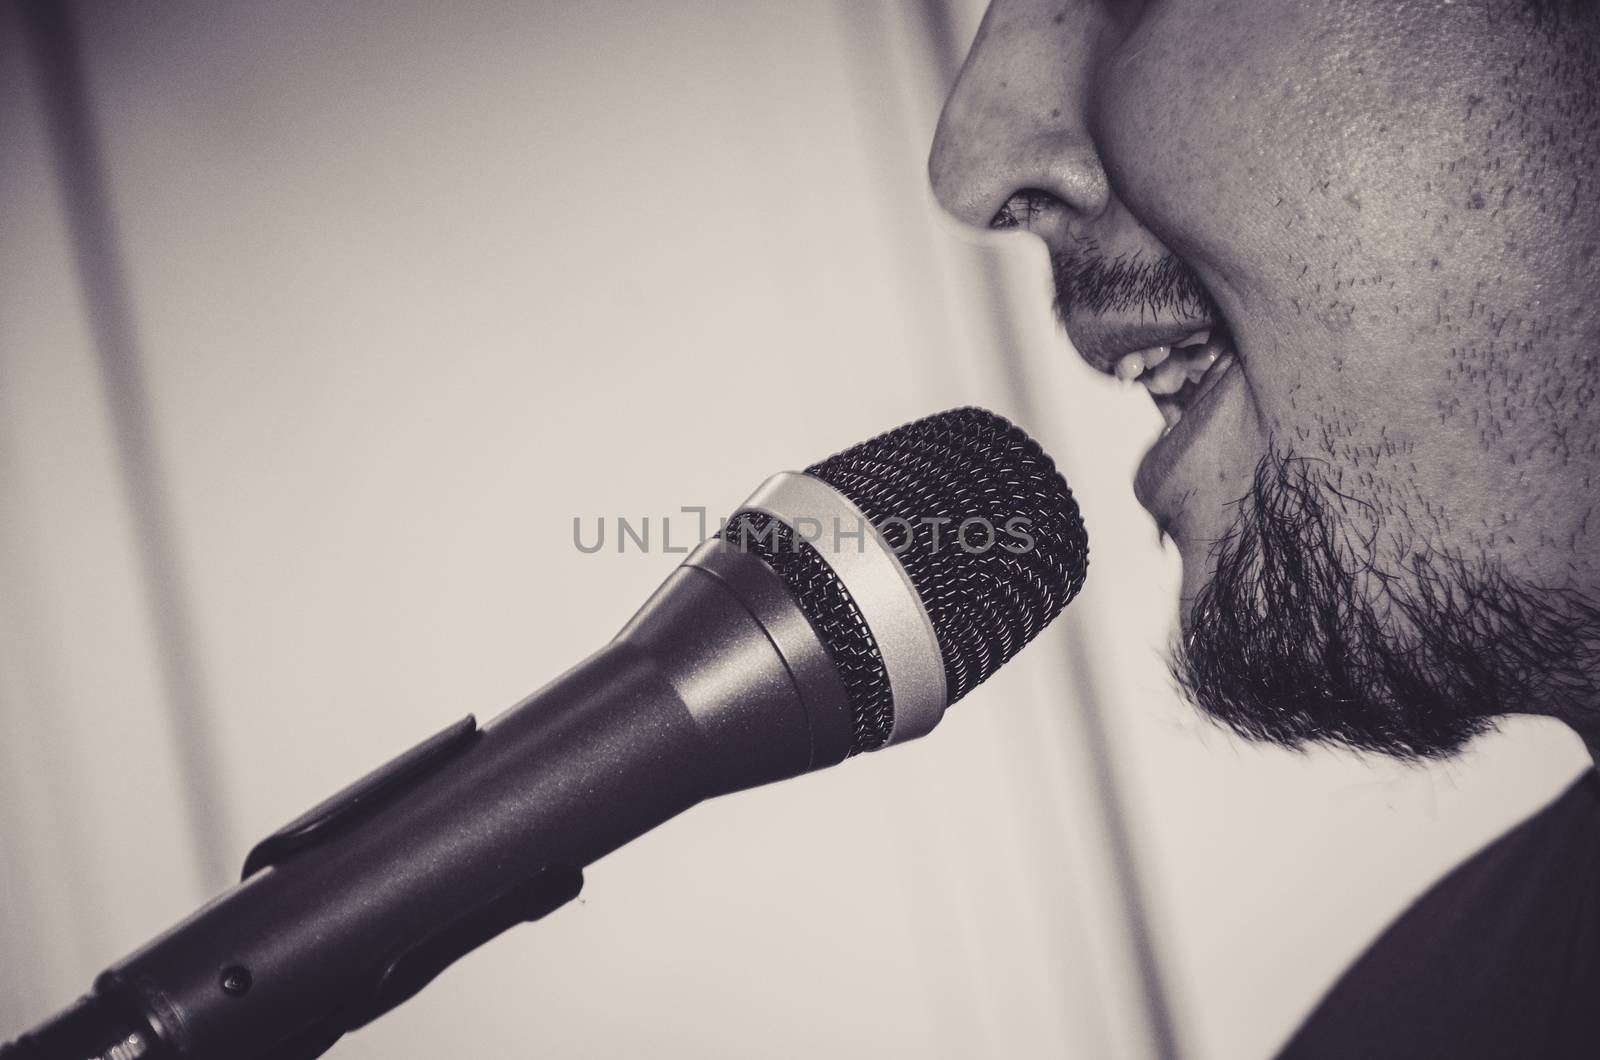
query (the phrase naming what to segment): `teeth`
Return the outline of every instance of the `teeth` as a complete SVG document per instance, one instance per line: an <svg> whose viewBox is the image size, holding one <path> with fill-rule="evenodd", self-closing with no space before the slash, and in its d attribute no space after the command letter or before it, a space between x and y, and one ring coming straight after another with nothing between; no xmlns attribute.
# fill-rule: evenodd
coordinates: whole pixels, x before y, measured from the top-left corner
<svg viewBox="0 0 1600 1060"><path fill-rule="evenodd" d="M1148 390L1154 395L1171 395L1181 389L1189 377L1188 362L1181 358L1168 358L1150 371L1143 380Z"/></svg>
<svg viewBox="0 0 1600 1060"><path fill-rule="evenodd" d="M1175 398L1189 383L1198 384L1217 362L1225 344L1211 342L1213 329L1208 327L1197 330L1170 345L1163 345L1125 354L1112 367L1118 380L1141 382L1154 398L1164 421L1163 434L1170 432L1181 420L1186 399Z"/></svg>
<svg viewBox="0 0 1600 1060"><path fill-rule="evenodd" d="M1206 351L1194 357L1186 359L1185 364L1186 376L1189 381L1198 382L1215 363L1219 355L1219 351L1213 348Z"/></svg>
<svg viewBox="0 0 1600 1060"><path fill-rule="evenodd" d="M1125 381L1137 379L1149 370L1168 360L1172 349L1168 346L1159 346L1148 349L1132 352L1121 357L1114 367L1114 372L1118 379Z"/></svg>
<svg viewBox="0 0 1600 1060"><path fill-rule="evenodd" d="M1197 330L1174 343L1131 352L1121 357L1112 368L1118 380L1142 382L1152 395L1160 397L1175 395L1188 383L1198 383L1217 361L1220 351L1211 343L1212 329L1208 327ZM1163 415L1168 418L1168 429L1175 423L1182 411L1175 407L1170 410L1163 408Z"/></svg>

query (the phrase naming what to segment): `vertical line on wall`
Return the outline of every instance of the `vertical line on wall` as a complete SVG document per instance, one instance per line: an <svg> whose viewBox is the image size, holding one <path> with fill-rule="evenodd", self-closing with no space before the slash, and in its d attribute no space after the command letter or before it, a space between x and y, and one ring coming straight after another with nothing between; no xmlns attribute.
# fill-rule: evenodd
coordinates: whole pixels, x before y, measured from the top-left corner
<svg viewBox="0 0 1600 1060"><path fill-rule="evenodd" d="M1078 675L1084 732L1090 760L1094 763L1096 792L1122 908L1125 929L1133 954L1152 1046L1160 1060L1176 1060L1180 1055L1166 984L1156 952L1142 879L1111 745L1095 663L1079 635L1067 638L1070 672ZM1006 309L1008 294L1006 280L995 260L986 257L980 268L1009 400L1028 422L1044 422L1028 382L1020 336ZM927 51L939 70L938 84L953 85L963 62L963 50L957 34L950 0L918 0L917 9Z"/></svg>
<svg viewBox="0 0 1600 1060"><path fill-rule="evenodd" d="M219 889L231 879L227 818L190 612L168 496L151 417L149 399L101 150L94 125L80 39L71 4L63 0L21 0L19 7L40 90L65 216L93 341L146 600L150 612L161 679L184 783L185 801L202 881L209 889Z"/></svg>

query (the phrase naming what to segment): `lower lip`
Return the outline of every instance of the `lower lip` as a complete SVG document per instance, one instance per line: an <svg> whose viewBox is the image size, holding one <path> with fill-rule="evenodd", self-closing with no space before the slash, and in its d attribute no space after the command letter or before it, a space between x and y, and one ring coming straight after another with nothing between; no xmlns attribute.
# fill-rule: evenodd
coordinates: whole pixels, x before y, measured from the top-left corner
<svg viewBox="0 0 1600 1060"><path fill-rule="evenodd" d="M1141 461L1134 482L1134 493L1140 504L1153 514L1157 513L1158 498L1165 484L1185 454L1202 432L1218 406L1217 395L1226 379L1237 367L1235 354L1228 353L1211 369L1203 389L1183 412L1180 420L1158 440Z"/></svg>

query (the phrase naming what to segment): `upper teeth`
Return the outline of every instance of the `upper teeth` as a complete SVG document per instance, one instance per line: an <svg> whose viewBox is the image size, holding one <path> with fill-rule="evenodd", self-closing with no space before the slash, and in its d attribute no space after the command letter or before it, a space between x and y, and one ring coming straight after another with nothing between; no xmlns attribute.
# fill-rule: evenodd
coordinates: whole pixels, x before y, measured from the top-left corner
<svg viewBox="0 0 1600 1060"><path fill-rule="evenodd" d="M1126 354L1115 365L1115 375L1126 382L1136 379L1143 375L1147 370L1160 364L1170 356L1171 347L1163 345Z"/></svg>
<svg viewBox="0 0 1600 1060"><path fill-rule="evenodd" d="M1198 330L1170 345L1162 345L1129 353L1118 360L1114 367L1116 377L1124 381L1141 380L1153 394L1168 395L1178 392L1187 381L1200 379L1217 359L1217 351L1204 349L1210 338L1210 328Z"/></svg>

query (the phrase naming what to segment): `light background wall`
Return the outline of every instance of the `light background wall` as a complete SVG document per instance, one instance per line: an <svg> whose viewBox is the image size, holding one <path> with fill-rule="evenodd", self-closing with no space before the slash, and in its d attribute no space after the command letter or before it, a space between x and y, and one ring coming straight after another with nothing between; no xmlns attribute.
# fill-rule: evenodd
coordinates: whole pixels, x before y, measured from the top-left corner
<svg viewBox="0 0 1600 1060"><path fill-rule="evenodd" d="M224 884L252 842L343 783L469 710L488 717L604 641L668 571L670 556L576 552L571 519L729 508L762 479L939 408L977 402L1019 420L1056 456L1084 507L1094 553L1088 587L1065 618L916 746L701 807L594 866L581 902L492 943L393 1015L337 1046L334 1057L563 1056L1257 1057L1269 1055L1341 967L1433 876L1556 792L1587 758L1562 729L1518 720L1455 763L1424 768L1247 746L1197 720L1171 693L1159 658L1170 627L1177 567L1130 496L1131 470L1160 423L1148 400L1091 374L1050 324L1043 252L1021 239L970 237L936 216L921 171L940 100L980 13L972 4L812 3L164 3L76 7L143 392L108 383L89 318L43 104L16 8L0 10L0 1038L15 1033L80 992L94 974ZM129 416L151 425L147 464L121 454ZM1171 1048L1149 1000L1153 965L1174 1025Z"/></svg>

